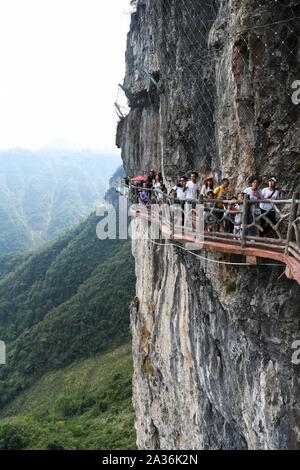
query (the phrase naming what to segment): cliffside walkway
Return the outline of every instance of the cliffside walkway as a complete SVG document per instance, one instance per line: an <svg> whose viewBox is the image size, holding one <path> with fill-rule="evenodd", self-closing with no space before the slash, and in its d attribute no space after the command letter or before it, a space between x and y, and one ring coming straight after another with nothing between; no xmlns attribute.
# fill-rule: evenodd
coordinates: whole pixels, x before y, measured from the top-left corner
<svg viewBox="0 0 300 470"><path fill-rule="evenodd" d="M291 199L283 200L274 200L252 201L248 199L239 202L239 211L233 211L226 209L219 209L215 207L216 203L221 202L228 208L237 201L223 201L204 199L197 201L189 201L185 206L184 217L181 202L160 192L159 194L160 202L152 205L151 201L157 200L157 191L150 190L149 199L150 203L146 205L139 203L139 194L142 189L133 185L127 186L119 182L117 190L120 194L128 198L132 204L130 210L130 216L146 220L158 228L152 232L162 239L190 246L192 250L203 249L210 252L225 253L246 256L246 264L260 265L262 259L267 259L279 262L286 266L285 275L300 284L300 200L295 193ZM271 202L276 212L276 226L268 218L268 213L262 213L254 210L260 202ZM235 216L238 212L242 222L239 235L218 230L219 225L236 226ZM269 224L270 238L248 234L253 228L258 234L263 232L262 224Z"/></svg>

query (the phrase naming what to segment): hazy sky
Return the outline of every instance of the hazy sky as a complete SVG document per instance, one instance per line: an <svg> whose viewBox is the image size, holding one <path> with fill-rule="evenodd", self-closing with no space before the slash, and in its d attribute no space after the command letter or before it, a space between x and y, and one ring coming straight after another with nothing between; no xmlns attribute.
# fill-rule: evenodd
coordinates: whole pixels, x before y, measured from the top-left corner
<svg viewBox="0 0 300 470"><path fill-rule="evenodd" d="M80 147L114 151L115 130L117 119L114 109L114 103L117 92L117 84L123 80L124 70L124 55L129 24L130 0L0 0L0 148L24 147L34 149L51 145L58 146L68 143Z"/></svg>

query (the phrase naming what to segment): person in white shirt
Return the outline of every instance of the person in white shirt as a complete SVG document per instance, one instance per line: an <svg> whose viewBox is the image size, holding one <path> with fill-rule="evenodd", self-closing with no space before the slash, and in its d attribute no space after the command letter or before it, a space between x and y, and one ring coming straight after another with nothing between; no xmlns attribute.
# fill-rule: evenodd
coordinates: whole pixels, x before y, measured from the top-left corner
<svg viewBox="0 0 300 470"><path fill-rule="evenodd" d="M252 177L249 182L250 186L244 190L244 193L248 196L250 200L257 200L262 199L262 193L260 187L259 189L260 181L257 177ZM257 208L259 211L259 209L256 204L251 204L247 219L247 224L252 224L256 214L257 216ZM248 235L251 236L256 236L257 234L257 230L255 226L253 226L248 229Z"/></svg>
<svg viewBox="0 0 300 470"><path fill-rule="evenodd" d="M207 198L209 192L213 191L214 187L214 182L212 177L209 177L204 180L204 184L202 187L201 191L201 195Z"/></svg>
<svg viewBox="0 0 300 470"><path fill-rule="evenodd" d="M200 194L201 186L200 188L199 178L199 174L196 172L192 172L191 176L191 180L187 182L186 186L187 190L186 199L187 205L185 206L187 210L188 209L190 205L191 207L190 208L192 212L192 225L193 229L196 229L196 215L195 211L196 207L196 202L198 199Z"/></svg>
<svg viewBox="0 0 300 470"><path fill-rule="evenodd" d="M161 203L165 202L164 201L164 195L166 191L165 184L164 186L163 180L160 175L157 174L155 178L155 181L153 185L154 195L154 202Z"/></svg>
<svg viewBox="0 0 300 470"><path fill-rule="evenodd" d="M254 178L248 182L252 185L250 186L244 190L244 193L248 195L251 200L263 199L262 198L262 192L260 188L259 189L260 181L258 178Z"/></svg>
<svg viewBox="0 0 300 470"><path fill-rule="evenodd" d="M275 227L276 223L276 212L275 208L273 204L269 202L264 202L260 204L261 213L266 215L261 221L262 223L262 227L264 230L263 235L265 235L267 231L272 227L268 222L269 220ZM273 177L268 180L268 186L262 190L262 198L270 200L277 200L281 197L279 191L276 186L277 182L276 178Z"/></svg>
<svg viewBox="0 0 300 470"><path fill-rule="evenodd" d="M187 181L186 177L181 177L179 182L172 188L169 194L170 195L175 194L176 199L180 201L185 201L186 199L187 189L186 187Z"/></svg>
<svg viewBox="0 0 300 470"><path fill-rule="evenodd" d="M184 224L184 211L186 198L187 190L186 186L187 184L187 178L184 176L182 176L175 186L170 190L169 196L173 195L175 192L175 197L177 201L178 201L181 208L181 221L182 227Z"/></svg>
<svg viewBox="0 0 300 470"><path fill-rule="evenodd" d="M198 180L199 176L197 172L193 172L191 175L191 180L187 182L186 186L187 190L186 199L188 201L195 201L198 199L200 192L200 184Z"/></svg>

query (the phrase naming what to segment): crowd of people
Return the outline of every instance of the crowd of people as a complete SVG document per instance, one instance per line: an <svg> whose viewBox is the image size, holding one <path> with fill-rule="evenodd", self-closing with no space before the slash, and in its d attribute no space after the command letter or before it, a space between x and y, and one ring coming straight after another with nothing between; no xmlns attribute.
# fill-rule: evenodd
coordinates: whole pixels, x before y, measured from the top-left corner
<svg viewBox="0 0 300 470"><path fill-rule="evenodd" d="M253 236L259 235L267 236L276 224L276 213L275 206L269 201L280 199L280 191L277 187L277 180L273 177L269 178L265 187L261 188L261 181L259 177L253 176L249 181L249 185L242 191L232 191L230 180L225 177L219 184L215 186L215 182L213 177L201 177L198 172L192 172L190 178L182 176L172 188L167 190L161 173L157 173L152 168L139 191L139 203L146 205L165 202L166 196L173 197L183 208L188 201L195 209L196 201L203 200L205 210L205 229L208 231L222 231L240 236L242 232L243 217L241 209L243 201L247 198L258 203L250 204L247 216L247 225L251 225L255 218L259 217L260 234L254 225L248 228L248 235Z"/></svg>

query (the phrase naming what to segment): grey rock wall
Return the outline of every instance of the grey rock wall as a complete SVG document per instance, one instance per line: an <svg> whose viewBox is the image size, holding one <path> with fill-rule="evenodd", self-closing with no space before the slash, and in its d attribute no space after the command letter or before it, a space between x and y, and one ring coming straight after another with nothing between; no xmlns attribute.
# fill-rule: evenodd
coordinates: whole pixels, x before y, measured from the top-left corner
<svg viewBox="0 0 300 470"><path fill-rule="evenodd" d="M299 310L300 292L297 284L281 277L283 268L255 267L231 267L216 265L197 259L177 248L157 246L146 240L133 242L133 254L136 260L137 297L132 309L133 352L135 370L134 377L134 400L139 449L279 449L300 447L299 423L300 411L299 401L300 368L291 363L293 337L299 337ZM145 221L137 220L135 224L135 234L143 233L147 228Z"/></svg>
<svg viewBox="0 0 300 470"><path fill-rule="evenodd" d="M300 414L299 367L292 364L292 341L300 338L299 285L283 277L283 268L265 266L251 267L231 266L215 263L230 260L225 256L200 253L212 261L199 259L175 247L155 245L146 240L133 242L137 278L136 299L132 307L132 322L134 369L134 401L139 449L275 449L300 448ZM300 154L299 141L299 108L291 102L291 84L300 77L299 62L300 21L290 19L300 15L300 1L216 0L144 0L138 2L137 12L133 15L126 56L127 68L124 84L131 107L130 115L119 123L116 143L121 147L126 173L131 174L144 173L152 166L162 170L166 178L174 181L179 174L195 169L220 177L229 176L234 187L244 187L248 177L255 173L265 176L275 175L279 177L281 187L289 192L299 185ZM134 221L134 233L142 233L146 230L145 222ZM149 72L157 82L157 87L149 78Z"/></svg>

